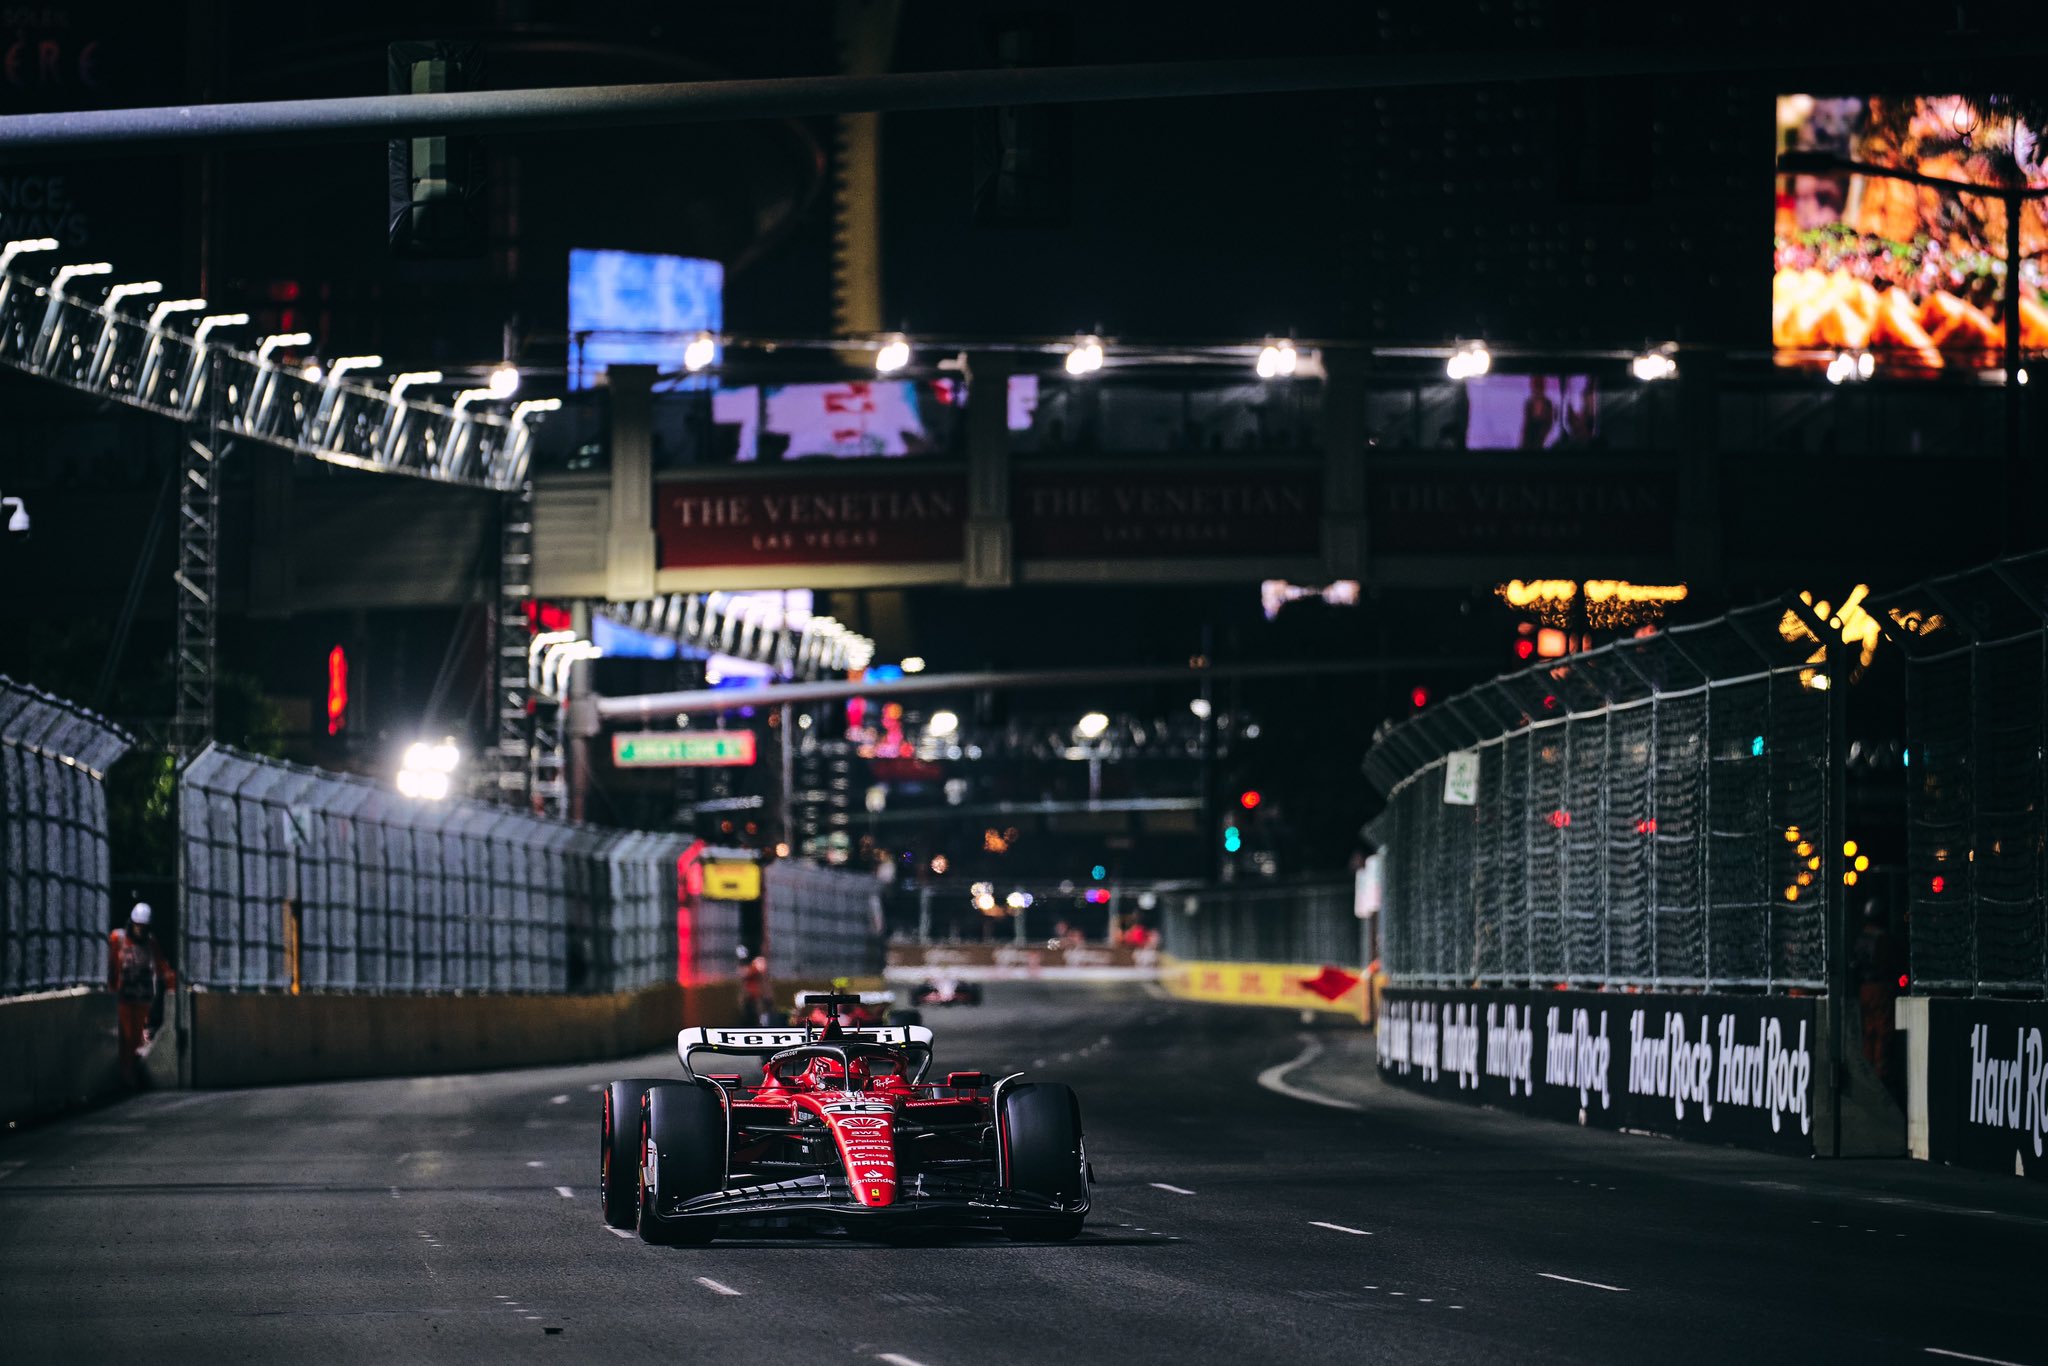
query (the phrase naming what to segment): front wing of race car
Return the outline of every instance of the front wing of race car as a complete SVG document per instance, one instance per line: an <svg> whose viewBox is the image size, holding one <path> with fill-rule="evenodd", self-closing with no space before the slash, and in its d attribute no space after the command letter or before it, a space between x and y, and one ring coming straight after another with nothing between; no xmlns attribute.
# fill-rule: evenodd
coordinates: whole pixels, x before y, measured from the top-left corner
<svg viewBox="0 0 2048 1366"><path fill-rule="evenodd" d="M1087 1214L1091 1203L1086 1197L1064 1203L1016 1190L997 1191L975 1183L915 1178L900 1191L896 1202L883 1206L863 1205L843 1178L816 1174L788 1180L733 1188L671 1202L656 1211L663 1222L678 1226L694 1222L810 1217L855 1231L919 1228L999 1227L1014 1231L1027 1230L1037 1220L1053 1224Z"/></svg>

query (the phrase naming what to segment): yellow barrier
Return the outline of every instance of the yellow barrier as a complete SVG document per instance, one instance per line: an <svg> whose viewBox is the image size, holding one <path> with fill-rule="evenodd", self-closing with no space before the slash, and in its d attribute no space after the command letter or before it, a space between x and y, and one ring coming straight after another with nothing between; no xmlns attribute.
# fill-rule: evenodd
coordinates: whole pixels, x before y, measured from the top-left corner
<svg viewBox="0 0 2048 1366"><path fill-rule="evenodd" d="M1370 979L1358 971L1329 965L1216 962L1167 958L1162 965L1160 981L1166 992L1180 999L1210 1003L1263 1006L1337 1014L1369 1022L1373 995ZM1310 982L1322 983L1325 990L1312 989Z"/></svg>

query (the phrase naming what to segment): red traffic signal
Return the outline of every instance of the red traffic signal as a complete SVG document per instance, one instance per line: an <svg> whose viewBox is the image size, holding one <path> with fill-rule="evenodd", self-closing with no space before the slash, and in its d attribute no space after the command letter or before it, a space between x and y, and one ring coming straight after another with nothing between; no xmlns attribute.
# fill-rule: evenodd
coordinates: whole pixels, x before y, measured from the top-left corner
<svg viewBox="0 0 2048 1366"><path fill-rule="evenodd" d="M1262 796L1258 790L1247 790L1241 794L1239 800L1242 807L1247 810L1255 809L1261 804Z"/></svg>
<svg viewBox="0 0 2048 1366"><path fill-rule="evenodd" d="M1428 688L1419 684L1411 689L1410 698L1412 706L1418 710L1423 708L1429 703L1430 695Z"/></svg>

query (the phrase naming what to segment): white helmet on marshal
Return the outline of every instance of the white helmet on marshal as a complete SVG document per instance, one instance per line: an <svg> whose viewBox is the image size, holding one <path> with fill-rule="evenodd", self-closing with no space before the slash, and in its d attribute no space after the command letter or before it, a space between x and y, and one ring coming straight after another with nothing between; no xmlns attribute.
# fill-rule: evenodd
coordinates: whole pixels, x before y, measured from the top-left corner
<svg viewBox="0 0 2048 1366"><path fill-rule="evenodd" d="M147 902L138 902L132 909L130 915L131 922L140 925L150 925L153 913L152 909Z"/></svg>

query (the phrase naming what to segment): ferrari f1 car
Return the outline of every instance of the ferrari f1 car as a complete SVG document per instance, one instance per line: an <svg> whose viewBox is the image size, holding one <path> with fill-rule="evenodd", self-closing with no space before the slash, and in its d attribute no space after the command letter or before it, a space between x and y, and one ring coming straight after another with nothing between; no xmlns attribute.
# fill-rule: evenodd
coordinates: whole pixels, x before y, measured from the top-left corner
<svg viewBox="0 0 2048 1366"><path fill-rule="evenodd" d="M838 1023L839 996L823 996L827 1024L783 1029L685 1029L678 1034L681 1079L632 1079L610 1082L603 1099L601 1197L605 1222L661 1244L703 1244L739 1223L770 1221L835 1224L850 1233L882 1237L939 1229L992 1228L1020 1240L1067 1240L1078 1234L1091 1205L1079 1102L1068 1086L958 1070L931 1082L932 1031L920 1025L847 1028ZM693 1064L704 1054L762 1059L760 1080L745 1085L738 1074L698 1073Z"/></svg>
<svg viewBox="0 0 2048 1366"><path fill-rule="evenodd" d="M979 983L964 981L950 977L937 977L911 988L910 998L914 1006L963 1004L968 1005L980 1005L982 1000L982 988Z"/></svg>

